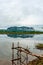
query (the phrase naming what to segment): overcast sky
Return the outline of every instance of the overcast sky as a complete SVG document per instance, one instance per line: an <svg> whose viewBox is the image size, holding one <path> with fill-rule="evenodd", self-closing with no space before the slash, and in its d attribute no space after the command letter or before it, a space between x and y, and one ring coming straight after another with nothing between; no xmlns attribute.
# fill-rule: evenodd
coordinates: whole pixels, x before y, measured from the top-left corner
<svg viewBox="0 0 43 65"><path fill-rule="evenodd" d="M27 25L25 26L34 25L43 24L43 0L0 0L0 28L2 28L10 26L12 26L16 25L14 26L19 25L17 26L22 25Z"/></svg>

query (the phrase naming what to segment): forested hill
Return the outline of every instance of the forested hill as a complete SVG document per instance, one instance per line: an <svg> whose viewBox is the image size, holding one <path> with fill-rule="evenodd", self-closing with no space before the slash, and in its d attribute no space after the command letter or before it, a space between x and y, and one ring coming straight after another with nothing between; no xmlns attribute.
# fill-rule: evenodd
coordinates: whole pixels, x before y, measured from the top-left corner
<svg viewBox="0 0 43 65"><path fill-rule="evenodd" d="M25 31L34 31L34 28L33 27L29 27L21 26L23 27L18 27L14 26L16 27L10 27L6 30L11 31L20 31L18 32L22 31L20 32Z"/></svg>

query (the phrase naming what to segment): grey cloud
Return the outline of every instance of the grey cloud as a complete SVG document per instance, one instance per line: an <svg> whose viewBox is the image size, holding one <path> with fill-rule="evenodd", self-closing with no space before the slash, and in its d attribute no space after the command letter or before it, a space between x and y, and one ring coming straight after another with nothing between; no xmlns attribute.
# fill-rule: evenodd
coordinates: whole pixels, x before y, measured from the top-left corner
<svg viewBox="0 0 43 65"><path fill-rule="evenodd" d="M17 22L19 24L20 21L21 23L21 20L26 18L27 17L31 15L37 16L38 19L40 17L43 23L43 0L0 0L0 25L5 26L9 25L13 25L13 22L15 26ZM9 24L10 23L12 24Z"/></svg>
<svg viewBox="0 0 43 65"><path fill-rule="evenodd" d="M24 4L23 6L23 14L24 12L28 12L28 16L30 12L30 16L32 13L33 15L43 15L43 0L25 0L29 2L25 2L25 4L22 2ZM26 9L26 8L28 8ZM27 3L27 4L26 4ZM26 10L27 10L27 11Z"/></svg>

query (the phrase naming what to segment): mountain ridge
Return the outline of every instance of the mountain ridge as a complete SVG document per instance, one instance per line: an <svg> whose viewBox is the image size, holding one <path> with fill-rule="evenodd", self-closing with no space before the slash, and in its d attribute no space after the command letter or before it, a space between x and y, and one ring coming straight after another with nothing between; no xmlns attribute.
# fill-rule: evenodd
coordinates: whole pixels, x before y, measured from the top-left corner
<svg viewBox="0 0 43 65"><path fill-rule="evenodd" d="M6 29L9 31L34 31L34 28L32 27L23 26L17 27L19 26L13 26L15 27L10 27Z"/></svg>

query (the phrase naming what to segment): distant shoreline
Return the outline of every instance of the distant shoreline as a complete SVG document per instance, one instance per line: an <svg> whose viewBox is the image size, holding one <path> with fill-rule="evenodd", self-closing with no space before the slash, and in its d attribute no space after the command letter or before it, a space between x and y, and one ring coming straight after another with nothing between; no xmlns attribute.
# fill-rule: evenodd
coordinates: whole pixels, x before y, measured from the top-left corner
<svg viewBox="0 0 43 65"><path fill-rule="evenodd" d="M23 32L18 32L20 31L16 32L14 31L13 33L13 31L1 30L0 29L0 34L43 34L43 32L39 31L35 31L25 32L27 31Z"/></svg>
<svg viewBox="0 0 43 65"><path fill-rule="evenodd" d="M0 32L0 34L43 34L43 31L37 31L32 27L20 26L22 27L13 26L15 27L10 27L5 30L6 29L1 29Z"/></svg>

